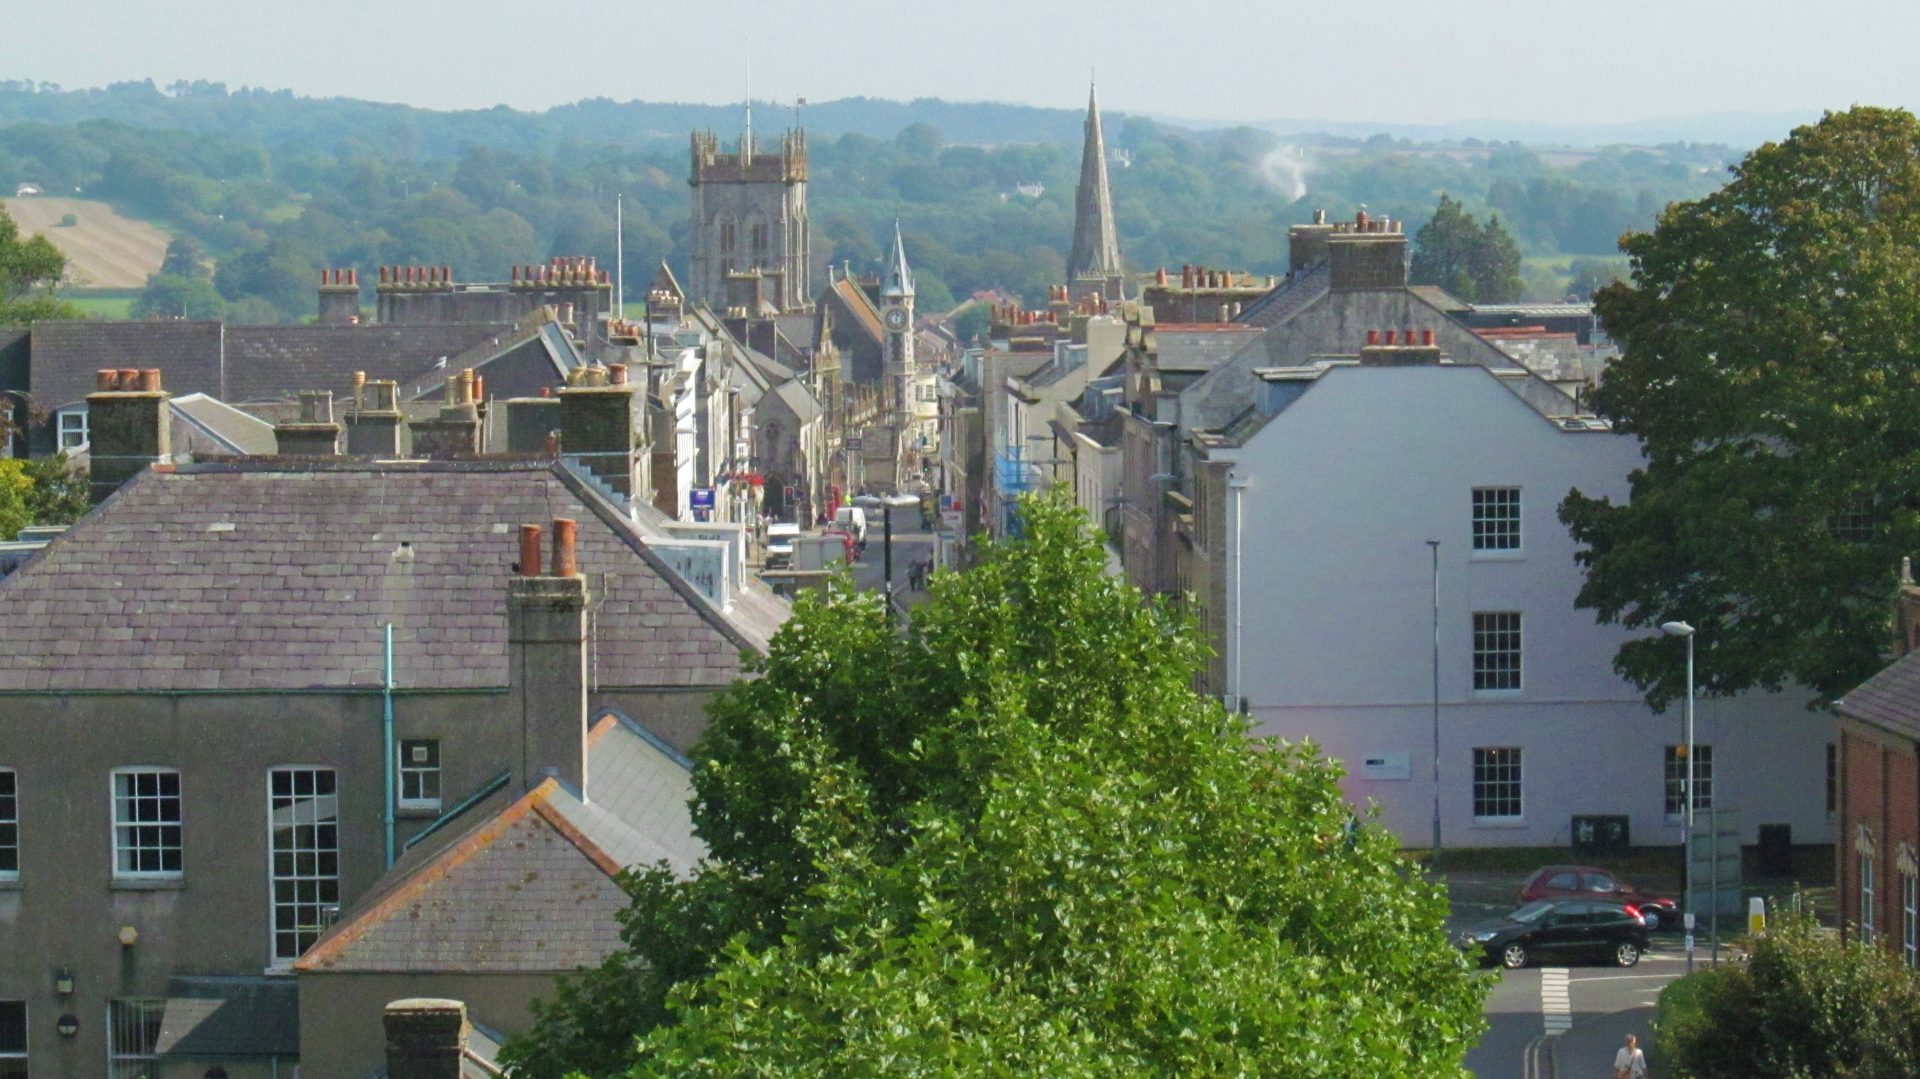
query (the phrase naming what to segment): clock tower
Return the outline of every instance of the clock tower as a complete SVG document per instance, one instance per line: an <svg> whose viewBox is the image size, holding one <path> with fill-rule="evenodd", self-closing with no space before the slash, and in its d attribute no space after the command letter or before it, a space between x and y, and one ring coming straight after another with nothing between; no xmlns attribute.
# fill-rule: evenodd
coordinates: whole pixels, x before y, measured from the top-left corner
<svg viewBox="0 0 1920 1079"><path fill-rule="evenodd" d="M880 294L882 314L885 330L885 397L895 459L895 491L902 492L910 479L918 477L918 440L915 428L913 395L916 376L913 333L915 291L897 219L893 246Z"/></svg>

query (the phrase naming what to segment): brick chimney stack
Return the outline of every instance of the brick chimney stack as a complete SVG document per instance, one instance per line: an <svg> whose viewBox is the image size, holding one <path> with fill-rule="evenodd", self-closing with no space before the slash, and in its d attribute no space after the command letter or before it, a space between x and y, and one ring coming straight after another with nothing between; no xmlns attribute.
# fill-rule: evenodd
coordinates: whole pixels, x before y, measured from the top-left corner
<svg viewBox="0 0 1920 1079"><path fill-rule="evenodd" d="M333 420L331 391L300 391L301 416L298 420L283 421L274 426L277 453L284 456L336 456L340 454L341 425Z"/></svg>
<svg viewBox="0 0 1920 1079"><path fill-rule="evenodd" d="M462 1060L470 1032L465 1005L461 1001L426 998L411 998L390 1002L384 1010L387 1074L390 1079L461 1079Z"/></svg>
<svg viewBox="0 0 1920 1079"><path fill-rule="evenodd" d="M539 454L545 451L548 437L561 429L562 399L550 396L513 398L506 401L507 451L516 454Z"/></svg>
<svg viewBox="0 0 1920 1079"><path fill-rule="evenodd" d="M642 461L651 458L638 386L628 379L625 365L613 364L604 369L582 368L573 372L578 381L559 390L561 445L564 456L575 460L623 497L651 501Z"/></svg>
<svg viewBox="0 0 1920 1079"><path fill-rule="evenodd" d="M391 380L365 380L363 373L355 373L356 393L355 406L344 414L346 433L347 454L355 456L368 456L392 459L401 456L400 442L402 419L397 400L397 383Z"/></svg>
<svg viewBox="0 0 1920 1079"><path fill-rule="evenodd" d="M542 567L540 527L521 525L517 568L508 585L509 675L509 705L521 728L519 772L522 787L529 790L551 775L585 796L587 773L587 580L579 572L576 548L577 523L569 518L552 521L552 565Z"/></svg>
<svg viewBox="0 0 1920 1079"><path fill-rule="evenodd" d="M436 419L417 420L411 424L412 452L414 457L435 458L477 454L480 449L480 426L478 406L475 395L476 376L470 367L450 375L446 383L445 400Z"/></svg>
<svg viewBox="0 0 1920 1079"><path fill-rule="evenodd" d="M170 395L162 389L160 369L103 369L96 373L96 391L88 396L90 500L97 505L151 464L170 457Z"/></svg>

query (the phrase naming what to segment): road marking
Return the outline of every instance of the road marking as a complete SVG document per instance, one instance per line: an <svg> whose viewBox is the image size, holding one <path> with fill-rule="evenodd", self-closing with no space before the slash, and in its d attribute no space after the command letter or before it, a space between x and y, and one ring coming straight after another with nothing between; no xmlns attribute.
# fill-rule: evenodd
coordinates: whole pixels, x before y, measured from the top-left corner
<svg viewBox="0 0 1920 1079"><path fill-rule="evenodd" d="M1543 968L1541 974L1541 1004L1545 1034L1549 1036L1562 1034L1571 1029L1572 1021L1569 993L1570 972L1568 968Z"/></svg>

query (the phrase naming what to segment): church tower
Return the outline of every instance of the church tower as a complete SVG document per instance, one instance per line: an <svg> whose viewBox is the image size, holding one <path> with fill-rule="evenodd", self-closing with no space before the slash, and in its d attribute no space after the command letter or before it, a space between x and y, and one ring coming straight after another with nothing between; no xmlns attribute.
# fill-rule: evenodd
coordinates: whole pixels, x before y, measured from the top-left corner
<svg viewBox="0 0 1920 1079"><path fill-rule="evenodd" d="M1095 89L1090 85L1088 114L1084 126L1083 160L1076 195L1074 232L1067 267L1067 282L1071 299L1077 301L1089 292L1097 292L1110 301L1122 300L1125 282L1109 185L1103 132Z"/></svg>
<svg viewBox="0 0 1920 1079"><path fill-rule="evenodd" d="M917 374L914 351L914 320L915 290L898 221L895 221L893 249L884 274L880 296L886 343L884 371L888 423L893 432L896 466L895 491L902 491L910 478L917 475L917 454L918 440L914 422L914 388Z"/></svg>
<svg viewBox="0 0 1920 1079"><path fill-rule="evenodd" d="M810 227L806 198L808 167L804 131L790 130L781 137L777 149L761 150L755 142L750 104L738 148L723 150L712 131L693 133L691 159L692 217L691 221L692 271L688 284L689 300L722 312L726 303L728 275L757 274L764 280L752 291L767 298L783 311L803 310L810 305Z"/></svg>

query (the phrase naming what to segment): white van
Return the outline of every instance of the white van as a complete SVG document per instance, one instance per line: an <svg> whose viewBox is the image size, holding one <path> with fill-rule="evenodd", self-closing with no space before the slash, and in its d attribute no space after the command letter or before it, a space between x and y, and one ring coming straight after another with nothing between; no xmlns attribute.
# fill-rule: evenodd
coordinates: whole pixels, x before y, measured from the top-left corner
<svg viewBox="0 0 1920 1079"><path fill-rule="evenodd" d="M867 518L865 509L857 506L841 506L836 511L835 522L852 534L857 543L865 543L867 538Z"/></svg>
<svg viewBox="0 0 1920 1079"><path fill-rule="evenodd" d="M789 567L793 559L795 540L800 534L800 525L794 522L773 522L768 525L765 553L765 566L770 569Z"/></svg>

